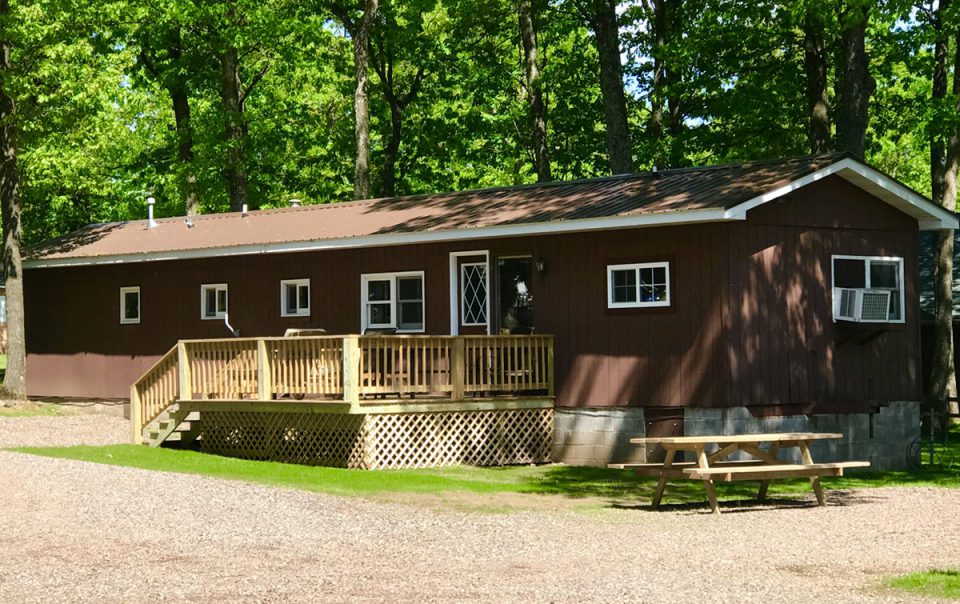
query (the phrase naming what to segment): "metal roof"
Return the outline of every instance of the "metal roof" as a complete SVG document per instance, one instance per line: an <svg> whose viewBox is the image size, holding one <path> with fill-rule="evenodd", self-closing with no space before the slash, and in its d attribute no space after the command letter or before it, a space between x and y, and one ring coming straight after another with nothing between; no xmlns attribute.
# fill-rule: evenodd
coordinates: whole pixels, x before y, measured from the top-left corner
<svg viewBox="0 0 960 604"><path fill-rule="evenodd" d="M842 153L817 156L659 171L583 180L254 211L192 216L189 227L184 217L158 219L156 228L147 228L147 220L92 225L59 238L41 243L26 252L26 267L107 263L364 246L683 223L743 219L747 210L833 172L864 188L921 221L944 223L943 211L917 193Z"/></svg>

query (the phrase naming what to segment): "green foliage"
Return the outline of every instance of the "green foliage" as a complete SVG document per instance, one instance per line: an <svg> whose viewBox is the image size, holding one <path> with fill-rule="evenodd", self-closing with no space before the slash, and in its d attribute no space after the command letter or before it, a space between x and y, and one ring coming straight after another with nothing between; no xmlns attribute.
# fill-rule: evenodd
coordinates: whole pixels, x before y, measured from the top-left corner
<svg viewBox="0 0 960 604"><path fill-rule="evenodd" d="M889 581L889 586L905 591L931 598L941 599L960 600L960 570L934 570L915 573L895 578Z"/></svg>
<svg viewBox="0 0 960 604"><path fill-rule="evenodd" d="M228 45L240 49L240 80L253 85L245 100L249 194L254 207L278 207L294 196L316 204L350 199L353 169L353 43L326 3L285 0L143 3L121 0L93 3L78 0L13 0L15 92L19 107L25 236L28 242L61 234L88 223L143 218L145 196L156 196L160 215L182 214L186 171L179 158L169 86L182 80L189 93L195 159L192 166L203 212L223 211L229 206L225 182L224 114L219 97L218 57ZM806 154L803 23L810 10L822 21L828 49L834 53L845 13L837 6L805 0L785 1L707 0L696 5L679 3L665 48L657 52L668 66L669 80L663 91L680 120L658 141L649 130L656 35L649 3L624 3L620 8L625 84L637 168L649 168L657 156L676 166ZM409 0L384 4L372 40L390 59L394 92L406 93L422 70L422 85L403 111L403 129L395 168L397 193L406 194L534 182L528 112L522 88L521 56L515 6L511 0ZM930 193L929 138L943 135L960 118L952 95L936 106L930 101L933 33L930 16L903 0L873 6L867 43L877 89L871 101L867 160L923 193ZM554 0L537 4L542 80L547 105L550 149L555 177L569 179L604 175L607 170L603 107L593 35L574 0ZM384 80L371 68L371 136L374 192L378 191L392 119ZM175 35L181 37L180 54L166 52Z"/></svg>

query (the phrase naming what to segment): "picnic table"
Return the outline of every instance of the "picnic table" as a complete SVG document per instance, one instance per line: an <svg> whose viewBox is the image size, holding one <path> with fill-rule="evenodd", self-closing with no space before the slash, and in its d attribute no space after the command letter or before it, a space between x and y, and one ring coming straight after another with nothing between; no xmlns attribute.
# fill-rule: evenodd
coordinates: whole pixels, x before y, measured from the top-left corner
<svg viewBox="0 0 960 604"><path fill-rule="evenodd" d="M758 499L764 501L770 479L809 477L819 506L826 504L819 478L823 476L842 476L845 468L869 467L869 461L851 461L815 463L810 451L810 443L819 440L840 439L844 435L837 433L757 433L753 434L686 436L634 438L629 441L637 445L660 445L667 451L663 463L609 464L610 468L631 469L641 475L659 478L651 507L659 507L667 481L676 478L703 481L710 507L715 514L720 514L713 481L760 480ZM802 463L793 463L778 457L780 450L796 447L800 451ZM692 452L697 461L675 461L678 452ZM728 459L738 452L746 453L748 459ZM715 447L714 453L706 452Z"/></svg>

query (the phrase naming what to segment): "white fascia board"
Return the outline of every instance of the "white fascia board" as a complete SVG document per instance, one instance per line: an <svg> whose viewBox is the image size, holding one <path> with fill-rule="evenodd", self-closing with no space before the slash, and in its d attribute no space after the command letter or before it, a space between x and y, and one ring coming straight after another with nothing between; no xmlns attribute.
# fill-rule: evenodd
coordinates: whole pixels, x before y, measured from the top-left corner
<svg viewBox="0 0 960 604"><path fill-rule="evenodd" d="M729 219L745 219L748 211L763 204L784 196L800 188L834 174L849 171L880 187L916 208L930 218L918 220L920 230L958 229L958 221L956 216L879 172L851 158L846 158L822 169L793 181L784 186L751 199L727 210L724 216Z"/></svg>
<svg viewBox="0 0 960 604"><path fill-rule="evenodd" d="M247 245L151 253L52 259L26 260L23 264L25 269L137 263L151 261L164 261L262 254L318 251L468 240L595 231L612 229L713 222L740 219L727 217L723 209L708 209L639 215L581 219L540 223L508 225L431 232L399 233L321 240Z"/></svg>

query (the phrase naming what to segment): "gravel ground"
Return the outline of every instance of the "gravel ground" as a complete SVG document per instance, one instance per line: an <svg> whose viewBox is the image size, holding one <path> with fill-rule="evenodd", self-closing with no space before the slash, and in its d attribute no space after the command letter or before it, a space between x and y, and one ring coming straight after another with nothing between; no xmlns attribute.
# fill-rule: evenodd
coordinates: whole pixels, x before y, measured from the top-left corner
<svg viewBox="0 0 960 604"><path fill-rule="evenodd" d="M124 602L162 599L171 602L381 602L410 601L589 602L904 601L908 597L882 588L885 576L934 567L960 567L960 545L955 529L960 512L960 492L943 489L911 488L829 493L829 507L791 504L731 510L716 518L700 507L654 512L643 509L612 509L593 516L564 511L499 514L466 513L298 492L193 476L175 475L0 452L0 602ZM0 418L1 445L100 441L124 439L122 424L99 435L87 422L71 418Z"/></svg>

